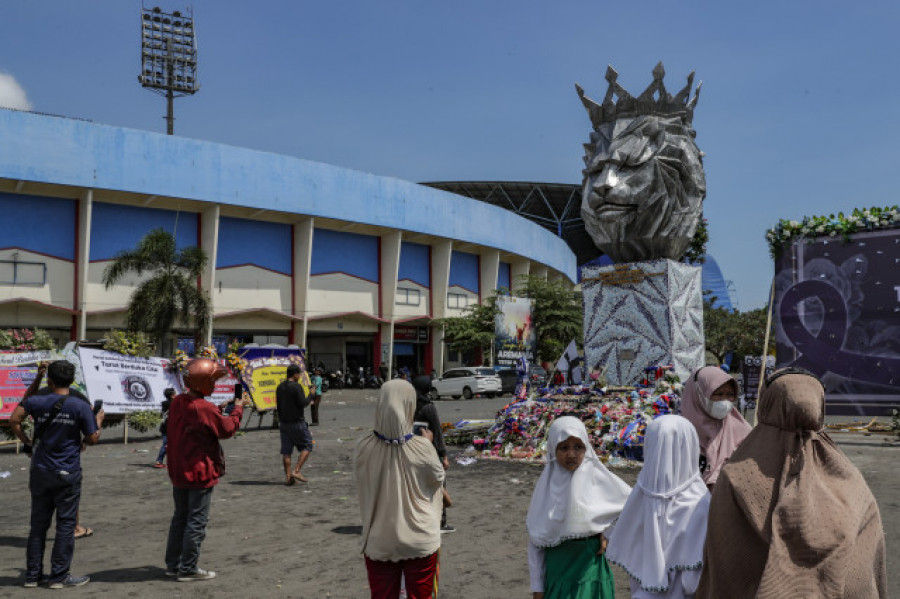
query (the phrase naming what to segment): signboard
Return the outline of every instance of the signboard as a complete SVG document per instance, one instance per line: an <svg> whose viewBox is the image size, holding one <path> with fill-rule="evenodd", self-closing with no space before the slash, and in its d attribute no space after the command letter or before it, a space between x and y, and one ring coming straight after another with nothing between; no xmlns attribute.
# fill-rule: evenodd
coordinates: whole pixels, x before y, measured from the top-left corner
<svg viewBox="0 0 900 599"><path fill-rule="evenodd" d="M221 378L216 381L214 393L206 398L207 400L214 404L218 405L224 402L228 402L234 399L234 395L235 385L240 381L229 373L228 375ZM219 360L219 364L225 365L225 360Z"/></svg>
<svg viewBox="0 0 900 599"><path fill-rule="evenodd" d="M286 379L286 369L289 364L299 364L301 371L300 383L308 395L311 384L301 350L278 351L272 351L268 357L262 356L247 360L246 365L241 374L244 383L257 410L267 410L276 408L276 390L278 385Z"/></svg>
<svg viewBox="0 0 900 599"><path fill-rule="evenodd" d="M532 299L509 296L497 296L498 315L495 320L495 364L513 369L517 360L524 356L530 365L534 360L535 334L531 319Z"/></svg>
<svg viewBox="0 0 900 599"><path fill-rule="evenodd" d="M776 265L775 294L776 355L778 367L793 365L807 369L821 378L826 388L828 414L886 415L900 400L900 229L855 233L849 242L836 237L817 238L813 241L803 240L785 248Z"/></svg>
<svg viewBox="0 0 900 599"><path fill-rule="evenodd" d="M0 366L16 366L28 364L37 364L42 361L51 361L60 359L60 355L57 351L43 350L33 350L35 351L15 352L4 352L0 353Z"/></svg>
<svg viewBox="0 0 900 599"><path fill-rule="evenodd" d="M79 348L79 354L88 396L93 401L100 399L104 401L103 408L107 414L126 414L137 411L161 409L164 390L169 387L181 389L179 377L169 370L169 360L155 357L147 358L126 355L97 349Z"/></svg>
<svg viewBox="0 0 900 599"><path fill-rule="evenodd" d="M756 401L758 393L760 381L760 375L762 368L762 360L760 356L745 356L741 370L743 393L744 399L750 401ZM775 356L766 356L766 377L774 370L775 364Z"/></svg>
<svg viewBox="0 0 900 599"><path fill-rule="evenodd" d="M79 359L73 349L75 345L71 343L61 352L53 350L38 350L19 352L8 352L0 353L0 419L8 419L26 391L33 381L37 371L38 362L65 359L76 365L76 377L73 386L80 391L85 392Z"/></svg>
<svg viewBox="0 0 900 599"><path fill-rule="evenodd" d="M9 419L13 411L20 401L28 387L33 381L37 372L37 366L0 366L0 405L0 419Z"/></svg>
<svg viewBox="0 0 900 599"><path fill-rule="evenodd" d="M631 264L618 264L612 266L612 270L600 271L596 277L592 277L584 278L583 281L599 281L607 285L631 285L641 283L650 277L665 276L666 272L647 272Z"/></svg>
<svg viewBox="0 0 900 599"><path fill-rule="evenodd" d="M424 343L428 341L428 327L406 326L395 326L394 331L394 340L420 342Z"/></svg>

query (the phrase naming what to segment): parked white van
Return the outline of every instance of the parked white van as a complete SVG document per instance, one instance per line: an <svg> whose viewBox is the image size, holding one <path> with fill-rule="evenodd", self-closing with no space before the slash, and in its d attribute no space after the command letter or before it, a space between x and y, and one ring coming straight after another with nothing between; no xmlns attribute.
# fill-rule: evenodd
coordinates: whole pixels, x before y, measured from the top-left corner
<svg viewBox="0 0 900 599"><path fill-rule="evenodd" d="M446 370L442 376L432 381L431 395L434 400L448 395L454 399L462 398L471 399L474 395L479 394L489 397L500 396L502 387L501 380L494 370L489 367L463 367Z"/></svg>

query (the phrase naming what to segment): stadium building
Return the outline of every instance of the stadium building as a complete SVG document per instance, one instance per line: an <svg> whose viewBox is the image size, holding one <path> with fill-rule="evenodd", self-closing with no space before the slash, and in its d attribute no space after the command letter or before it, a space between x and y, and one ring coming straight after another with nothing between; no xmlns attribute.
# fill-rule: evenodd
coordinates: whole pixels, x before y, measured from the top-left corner
<svg viewBox="0 0 900 599"><path fill-rule="evenodd" d="M137 280L105 289L102 272L118 252L132 249L147 232L158 227L173 233L179 247L198 245L210 256L209 264L198 284L211 295L214 316L212 338L220 347L232 339L261 343L294 343L308 348L312 360L337 368L394 364L427 371L457 364L461 356L446 353L437 319L458 314L499 287L511 287L521 274L575 282L577 257L558 233L497 206L431 187L281 155L30 112L0 110L0 327L40 327L48 330L60 342L101 338L109 329L123 327L125 308Z"/></svg>

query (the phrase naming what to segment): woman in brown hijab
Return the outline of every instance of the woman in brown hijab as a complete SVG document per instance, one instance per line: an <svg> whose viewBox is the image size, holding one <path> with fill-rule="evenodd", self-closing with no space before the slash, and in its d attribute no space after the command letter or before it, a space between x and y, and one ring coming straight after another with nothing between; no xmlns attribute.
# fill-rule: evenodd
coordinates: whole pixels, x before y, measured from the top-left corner
<svg viewBox="0 0 900 599"><path fill-rule="evenodd" d="M886 598L886 582L884 534L877 504L861 474L824 431L824 390L819 380L806 371L791 368L778 371L767 379L759 401L758 423L722 469L711 500L702 574L696 598L716 599L811 597L846 598Z"/></svg>

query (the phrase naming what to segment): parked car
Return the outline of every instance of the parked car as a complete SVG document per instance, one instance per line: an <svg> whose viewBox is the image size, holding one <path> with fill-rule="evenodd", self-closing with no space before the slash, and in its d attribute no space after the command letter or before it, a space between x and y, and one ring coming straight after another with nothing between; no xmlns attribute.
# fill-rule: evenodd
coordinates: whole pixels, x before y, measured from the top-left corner
<svg viewBox="0 0 900 599"><path fill-rule="evenodd" d="M431 395L434 400L448 395L454 399L462 398L471 399L474 395L479 394L489 397L494 397L500 395L502 387L501 380L492 368L486 367L462 367L448 370L432 381Z"/></svg>
<svg viewBox="0 0 900 599"><path fill-rule="evenodd" d="M501 381L501 395L514 394L518 381L518 373L516 369L503 368L498 370L497 373Z"/></svg>

